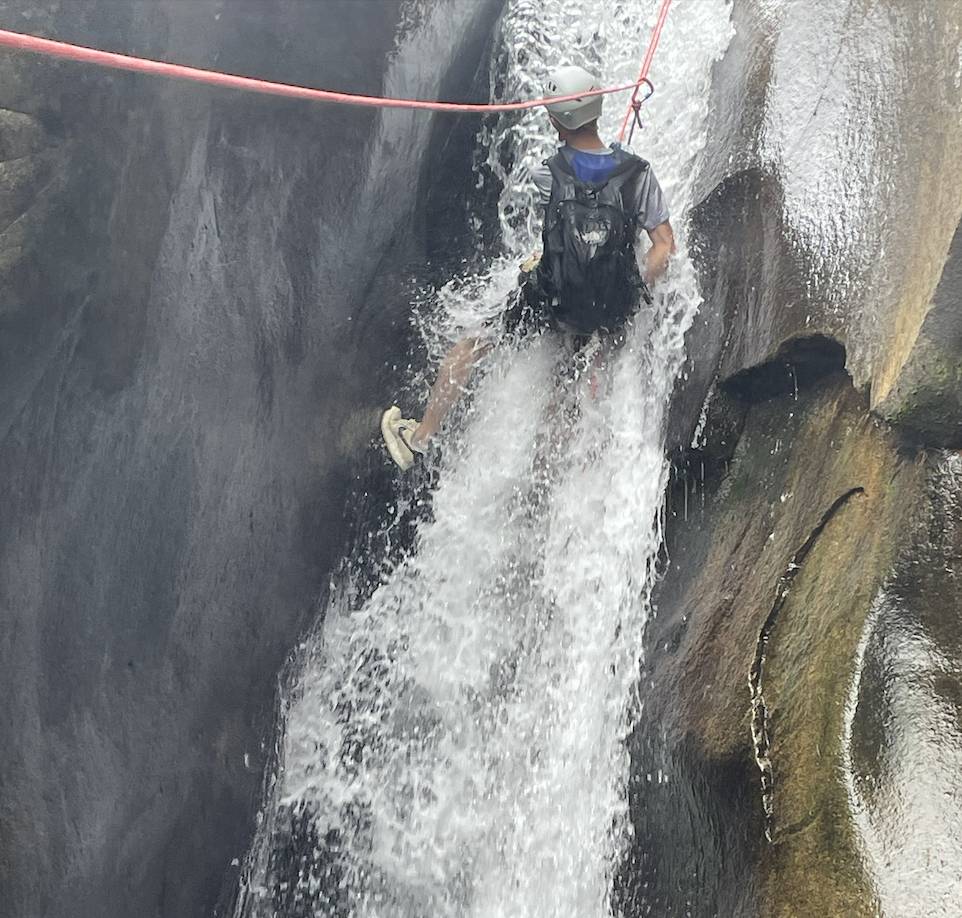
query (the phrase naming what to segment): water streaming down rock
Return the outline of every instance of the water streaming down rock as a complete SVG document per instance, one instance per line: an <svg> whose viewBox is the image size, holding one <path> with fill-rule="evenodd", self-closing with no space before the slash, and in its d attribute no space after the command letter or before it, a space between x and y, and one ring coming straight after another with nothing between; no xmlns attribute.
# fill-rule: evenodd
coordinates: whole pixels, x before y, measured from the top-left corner
<svg viewBox="0 0 962 918"><path fill-rule="evenodd" d="M625 730L640 708L631 704L661 531L660 518L667 471L663 448L665 410L699 295L684 241L694 168L703 143L710 68L730 39L729 8L722 2L678 4L653 75L660 88L647 113L656 126L636 145L653 163L674 211L680 254L653 310L640 315L621 351L607 354L599 381L550 337L495 352L436 465L431 507L418 524L413 547L366 600L358 584L373 559L355 556L327 611L323 628L304 648L301 670L286 705L279 760L237 915L354 914L516 916L606 915L611 911L612 881L627 835ZM632 78L657 5L649 0L605 4L515 1L506 6L495 59L497 94L509 98L534 88L547 67L566 58L602 71L607 82ZM452 337L496 311L515 280L517 261L537 246L530 170L551 148L547 120L539 115L500 119L480 137L490 151L487 168L505 183L499 207L505 249L484 275L452 281L422 318L429 349L435 357ZM614 133L622 106L609 103L602 128ZM419 495L403 491L396 519Z"/></svg>
<svg viewBox="0 0 962 918"><path fill-rule="evenodd" d="M842 770L852 818L881 912L887 915L949 916L958 913L960 882L957 856L962 849L962 731L959 724L957 681L961 674L957 657L960 641L946 612L958 606L956 596L945 596L940 580L944 577L957 591L955 571L962 500L962 458L954 450L933 461L929 490L936 498L932 519L910 562L897 564L887 582L874 598L864 624L846 702L843 726ZM905 877L925 875L926 883L909 883Z"/></svg>
<svg viewBox="0 0 962 918"><path fill-rule="evenodd" d="M348 540L342 509L351 480L372 456L368 448L393 361L401 358L409 265L435 254L425 231L424 173L445 174L447 199L460 202L470 181L471 119L380 118L375 111L270 99L4 52L0 57L0 202L5 228L0 243L0 692L0 913L6 918L210 918L232 859L247 848L263 770L262 741L273 720L277 670L312 616L316 599ZM399 17L426 4L394 0L148 0L0 1L2 26L135 54L294 83L430 96L477 97L474 77L501 5L497 0L442 0L447 30L422 33L416 56L398 56L422 17ZM431 208L432 234L457 236L466 220Z"/></svg>

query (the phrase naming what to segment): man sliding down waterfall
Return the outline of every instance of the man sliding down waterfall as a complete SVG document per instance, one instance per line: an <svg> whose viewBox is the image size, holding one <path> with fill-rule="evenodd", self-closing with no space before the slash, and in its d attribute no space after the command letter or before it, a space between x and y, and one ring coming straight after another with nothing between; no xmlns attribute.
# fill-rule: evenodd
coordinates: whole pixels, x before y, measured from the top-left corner
<svg viewBox="0 0 962 918"><path fill-rule="evenodd" d="M649 290L664 273L675 244L663 193L648 163L616 145L605 146L597 132L604 99L601 95L546 105L563 146L534 176L545 210L543 225L543 254L522 266L522 283L498 322L492 324L487 335L461 339L444 358L421 422L404 418L396 405L383 414L381 430L390 455L402 470L407 470L437 432L447 414L465 388L474 364L493 347L498 331L519 336L547 331L572 335L582 342L595 335L617 338L642 299L651 302ZM600 89L597 78L579 66L565 66L552 71L546 82L546 96L563 96ZM640 250L639 229L645 229L652 243L645 256Z"/></svg>

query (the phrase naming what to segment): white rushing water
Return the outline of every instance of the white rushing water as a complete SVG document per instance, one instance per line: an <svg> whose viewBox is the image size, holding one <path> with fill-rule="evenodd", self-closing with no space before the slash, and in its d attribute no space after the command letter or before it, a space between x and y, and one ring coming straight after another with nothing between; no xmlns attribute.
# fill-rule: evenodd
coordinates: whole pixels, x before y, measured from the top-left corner
<svg viewBox="0 0 962 918"><path fill-rule="evenodd" d="M581 372L552 336L497 350L485 361L472 398L443 443L430 517L419 523L414 547L364 603L355 603L349 575L339 586L287 704L277 770L241 913L287 915L269 902L279 881L287 901L301 903L296 915L346 913L361 916L602 916L610 914L613 875L628 839L625 733L640 709L636 679L654 572L667 471L662 438L668 399L683 356L683 338L701 302L686 246L686 220L699 153L704 146L711 68L731 39L729 8L723 0L676 0L651 74L658 92L646 108L647 128L634 148L652 162L672 208L680 251L652 309L640 315L621 350L607 354L599 372ZM544 71L561 60L586 64L610 83L633 80L657 11L657 0L508 0L494 59L501 98L539 94ZM517 263L539 246L530 172L554 147L543 111L523 118L503 118L482 135L490 168L505 182L500 204L506 254L482 277L460 278L444 289L422 319L430 350L436 358L458 333L496 312L517 278ZM278 880L270 838L290 810L308 813L319 847L310 867ZM613 139L624 107L620 97L608 100L602 133Z"/></svg>

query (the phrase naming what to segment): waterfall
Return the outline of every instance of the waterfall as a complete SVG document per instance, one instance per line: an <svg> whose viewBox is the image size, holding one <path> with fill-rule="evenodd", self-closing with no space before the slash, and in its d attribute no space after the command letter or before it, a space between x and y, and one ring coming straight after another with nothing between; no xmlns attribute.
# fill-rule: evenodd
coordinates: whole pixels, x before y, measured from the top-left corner
<svg viewBox="0 0 962 918"><path fill-rule="evenodd" d="M701 300L686 243L686 221L706 125L711 69L732 36L728 3L679 0L673 9L651 74L657 88L633 147L652 163L672 210L679 252L652 308L640 311L622 348L604 350L598 367L574 359L551 335L497 350L484 361L473 392L433 458L431 511L420 516L411 550L385 573L372 595L353 586L380 560L357 553L334 590L322 627L304 648L295 685L285 703L277 764L237 915L476 916L601 916L611 914L612 880L629 836L626 793L629 765L624 739L632 718L643 715L644 688L636 680L659 547L667 467L663 446L666 407L684 355L684 338ZM508 0L492 58L498 99L537 94L546 69L562 61L584 64L609 84L633 80L657 11L656 0ZM456 278L426 304L419 319L431 357L498 310L517 279L517 264L539 246L532 170L554 145L544 112L496 119L481 133L481 174L500 178L503 251L482 274ZM313 850L279 854L284 827L296 823ZM613 140L623 111L624 97L608 98L601 134ZM402 483L390 527L424 494Z"/></svg>

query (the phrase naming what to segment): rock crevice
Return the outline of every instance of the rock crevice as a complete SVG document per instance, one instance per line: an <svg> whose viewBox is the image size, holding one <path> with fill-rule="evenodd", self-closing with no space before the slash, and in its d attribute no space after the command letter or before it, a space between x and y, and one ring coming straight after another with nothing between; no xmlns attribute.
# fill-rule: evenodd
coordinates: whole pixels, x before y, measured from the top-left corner
<svg viewBox="0 0 962 918"><path fill-rule="evenodd" d="M864 493L863 487L853 487L837 498L824 513L818 523L792 557L776 584L774 601L759 633L754 656L748 679L751 696L751 729L752 745L761 780L761 798L765 821L765 836L770 843L774 841L774 804L775 786L774 765L771 757L772 741L769 709L764 696L764 670L769 642L794 581L817 540L838 512L855 496Z"/></svg>

